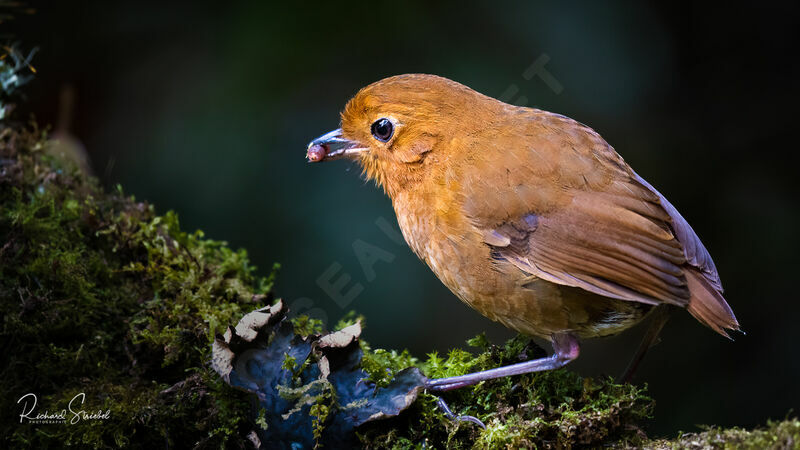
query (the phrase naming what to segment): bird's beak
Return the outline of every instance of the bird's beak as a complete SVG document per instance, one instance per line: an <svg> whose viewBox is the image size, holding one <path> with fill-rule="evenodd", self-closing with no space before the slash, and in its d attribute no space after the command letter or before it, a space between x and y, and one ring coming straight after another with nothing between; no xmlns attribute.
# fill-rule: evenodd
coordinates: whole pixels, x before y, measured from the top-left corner
<svg viewBox="0 0 800 450"><path fill-rule="evenodd" d="M309 162L317 162L337 159L343 157L352 157L361 153L368 151L368 148L355 141L350 140L343 137L341 129L337 129L320 136L309 143L306 156Z"/></svg>

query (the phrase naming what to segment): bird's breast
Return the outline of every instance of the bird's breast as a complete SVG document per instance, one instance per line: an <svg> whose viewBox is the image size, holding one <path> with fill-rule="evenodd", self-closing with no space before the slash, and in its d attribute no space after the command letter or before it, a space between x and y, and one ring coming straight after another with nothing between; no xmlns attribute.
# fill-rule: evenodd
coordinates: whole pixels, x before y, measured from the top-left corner
<svg viewBox="0 0 800 450"><path fill-rule="evenodd" d="M393 202L401 231L407 243L417 256L426 263L435 274L457 297L489 318L497 320L497 313L509 308L504 303L508 301L511 292L515 287L515 279L512 274L496 270L492 265L489 248L483 243L482 236L459 209L456 201L441 195L434 198L428 195L416 193L402 193L395 197Z"/></svg>

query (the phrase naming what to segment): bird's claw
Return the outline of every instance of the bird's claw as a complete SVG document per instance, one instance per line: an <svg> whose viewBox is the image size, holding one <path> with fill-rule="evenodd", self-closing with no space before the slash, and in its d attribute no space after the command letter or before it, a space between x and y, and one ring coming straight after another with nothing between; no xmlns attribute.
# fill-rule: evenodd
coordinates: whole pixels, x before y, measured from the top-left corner
<svg viewBox="0 0 800 450"><path fill-rule="evenodd" d="M445 402L441 397L437 397L437 404L439 407L450 420L454 422L470 422L475 424L479 426L484 429L486 429L485 424L479 419L473 416L466 415L462 415L458 416L453 413Z"/></svg>

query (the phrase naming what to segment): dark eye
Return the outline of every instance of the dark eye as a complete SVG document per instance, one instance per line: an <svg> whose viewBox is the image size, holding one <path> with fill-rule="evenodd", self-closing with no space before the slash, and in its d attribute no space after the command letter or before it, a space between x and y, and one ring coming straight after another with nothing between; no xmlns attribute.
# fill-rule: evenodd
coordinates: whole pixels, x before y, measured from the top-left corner
<svg viewBox="0 0 800 450"><path fill-rule="evenodd" d="M381 118L374 122L371 127L371 132L374 137L378 140L383 142L387 142L392 136L394 131L394 127L393 123L389 120L385 118Z"/></svg>

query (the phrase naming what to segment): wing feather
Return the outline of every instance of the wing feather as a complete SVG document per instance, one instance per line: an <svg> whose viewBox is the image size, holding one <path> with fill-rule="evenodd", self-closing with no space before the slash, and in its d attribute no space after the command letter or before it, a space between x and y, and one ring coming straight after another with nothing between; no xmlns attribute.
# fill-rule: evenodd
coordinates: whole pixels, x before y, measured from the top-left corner
<svg viewBox="0 0 800 450"><path fill-rule="evenodd" d="M579 287L598 294L620 299L655 304L664 302L684 306L688 303L690 295L682 267L686 262L680 244L675 238L668 225L651 206L630 208L626 201L614 202L619 196L600 195L585 191L574 194L573 200L567 207L538 217L535 228L527 227L521 219L514 219L492 230L492 234L505 236L510 244L495 250L496 254L510 261L524 271L556 283ZM642 215L643 211L653 211L650 215Z"/></svg>
<svg viewBox="0 0 800 450"><path fill-rule="evenodd" d="M537 110L519 110L528 120L517 117L508 134L494 136L491 149L477 149L464 160L471 166L468 177L461 179L465 188L461 207L490 248L493 258L510 262L527 274L555 283L576 287L608 297L650 304L666 303L687 307L696 317L716 330L738 329L738 323L723 298L719 276L710 255L693 230L669 201L630 168L618 154L593 130L565 117ZM518 146L521 136L525 138L526 146Z"/></svg>

